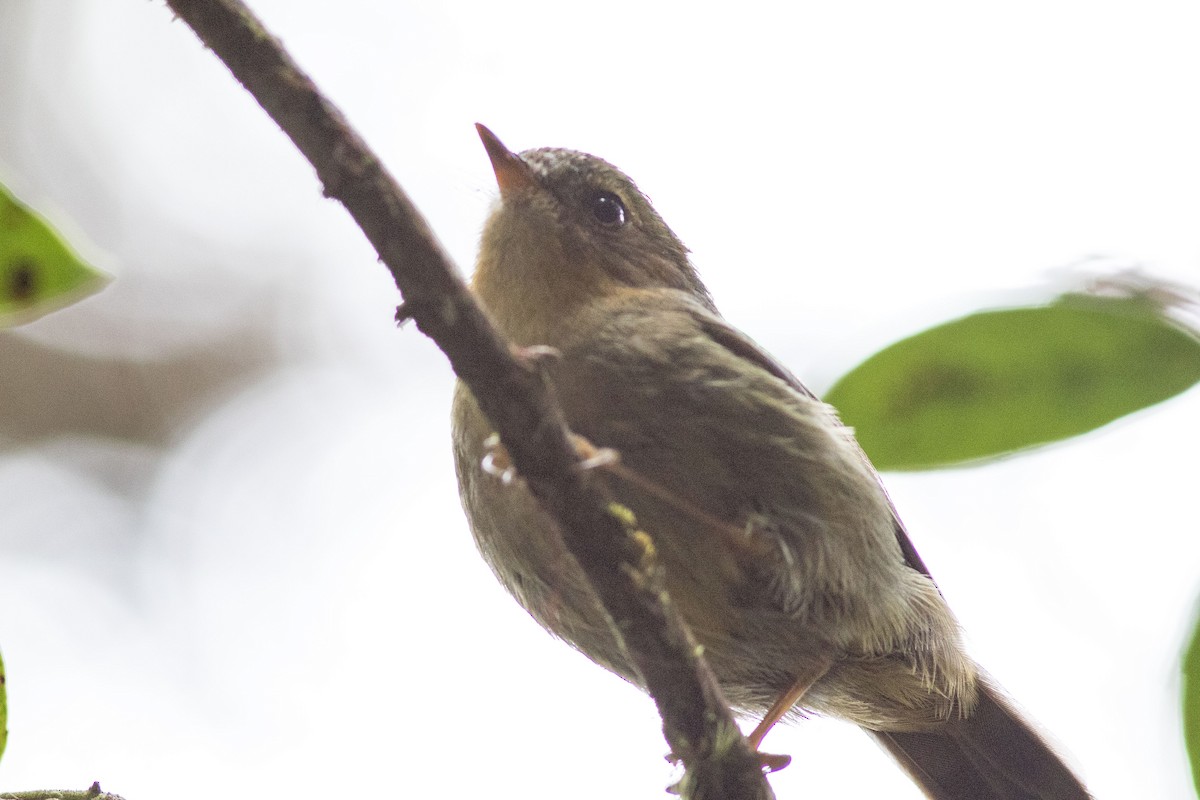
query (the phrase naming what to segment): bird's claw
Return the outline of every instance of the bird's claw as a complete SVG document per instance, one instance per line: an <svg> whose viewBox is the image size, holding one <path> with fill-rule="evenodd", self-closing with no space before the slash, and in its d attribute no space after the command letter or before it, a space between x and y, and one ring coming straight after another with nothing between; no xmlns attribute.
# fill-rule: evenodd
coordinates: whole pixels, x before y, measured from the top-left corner
<svg viewBox="0 0 1200 800"><path fill-rule="evenodd" d="M519 478L519 474L498 434L494 432L483 441L484 454L481 463L482 471L496 478L504 485L511 485ZM577 454L582 460L575 465L577 469L584 471L616 465L620 462L619 452L610 448L596 448L587 438L571 433L570 440Z"/></svg>
<svg viewBox="0 0 1200 800"><path fill-rule="evenodd" d="M483 445L485 452L481 462L481 468L487 474L496 478L505 486L511 485L518 477L518 473L497 433L492 433L484 441Z"/></svg>
<svg viewBox="0 0 1200 800"><path fill-rule="evenodd" d="M576 465L577 469L585 471L614 465L620 462L619 452L611 448L598 448L587 439L577 434L571 433L570 440L577 454L582 460Z"/></svg>

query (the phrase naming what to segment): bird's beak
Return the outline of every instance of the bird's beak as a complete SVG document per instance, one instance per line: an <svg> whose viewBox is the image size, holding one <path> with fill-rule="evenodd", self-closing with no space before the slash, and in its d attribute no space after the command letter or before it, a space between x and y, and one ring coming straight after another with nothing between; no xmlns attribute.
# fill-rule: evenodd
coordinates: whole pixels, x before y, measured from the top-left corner
<svg viewBox="0 0 1200 800"><path fill-rule="evenodd" d="M530 166L516 154L507 149L495 134L482 124L476 123L477 130L492 164L502 198L506 197L518 190L536 187L536 179Z"/></svg>

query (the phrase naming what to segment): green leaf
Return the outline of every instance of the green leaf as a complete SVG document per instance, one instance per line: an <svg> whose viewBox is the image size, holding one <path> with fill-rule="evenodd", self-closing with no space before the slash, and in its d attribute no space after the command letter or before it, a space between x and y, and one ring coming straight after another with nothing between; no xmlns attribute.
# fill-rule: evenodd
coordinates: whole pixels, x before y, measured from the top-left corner
<svg viewBox="0 0 1200 800"><path fill-rule="evenodd" d="M0 185L0 328L23 324L76 301L99 290L107 280L107 276L81 260L47 223Z"/></svg>
<svg viewBox="0 0 1200 800"><path fill-rule="evenodd" d="M2 758L6 746L7 736L7 712L6 689L6 676L2 656L0 656L0 758Z"/></svg>
<svg viewBox="0 0 1200 800"><path fill-rule="evenodd" d="M1200 618L1198 618L1191 640L1183 656L1182 672L1183 706L1182 712L1185 743L1191 764L1194 786L1200 795Z"/></svg>
<svg viewBox="0 0 1200 800"><path fill-rule="evenodd" d="M938 326L893 344L868 359L840 380L824 399L838 408L844 421L853 427L865 451L879 469L928 469L981 459L1078 435L1182 392L1200 380L1200 337L1168 317L1162 293L1146 291L1122 297L1068 294L1049 305L981 312Z"/></svg>

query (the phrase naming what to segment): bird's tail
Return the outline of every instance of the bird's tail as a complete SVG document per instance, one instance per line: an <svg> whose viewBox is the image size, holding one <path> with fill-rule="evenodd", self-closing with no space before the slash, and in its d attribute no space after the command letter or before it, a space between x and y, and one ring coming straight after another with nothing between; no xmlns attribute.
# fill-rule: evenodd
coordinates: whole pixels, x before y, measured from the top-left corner
<svg viewBox="0 0 1200 800"><path fill-rule="evenodd" d="M1044 740L993 687L982 685L976 708L968 718L955 721L937 731L919 732L870 731L933 800L1087 800L1091 796L1081 782Z"/></svg>

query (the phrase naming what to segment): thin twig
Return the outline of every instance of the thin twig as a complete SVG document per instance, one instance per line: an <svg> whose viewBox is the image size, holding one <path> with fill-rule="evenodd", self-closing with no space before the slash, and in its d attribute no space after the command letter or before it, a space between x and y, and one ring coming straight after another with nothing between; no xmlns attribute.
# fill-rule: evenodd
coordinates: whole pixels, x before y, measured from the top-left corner
<svg viewBox="0 0 1200 800"><path fill-rule="evenodd" d="M576 556L612 619L614 635L621 641L658 706L669 745L687 769L682 788L684 795L705 800L762 800L773 797L755 754L742 736L696 644L667 598L661 572L634 520L621 512L587 471L572 469L579 459L569 441L565 420L536 369L517 359L467 289L416 208L341 115L244 5L234 0L167 0L168 4L222 60L314 166L327 196L342 201L390 271L404 298L403 313L439 345L501 437L512 460L534 496L558 522L568 548Z"/></svg>

